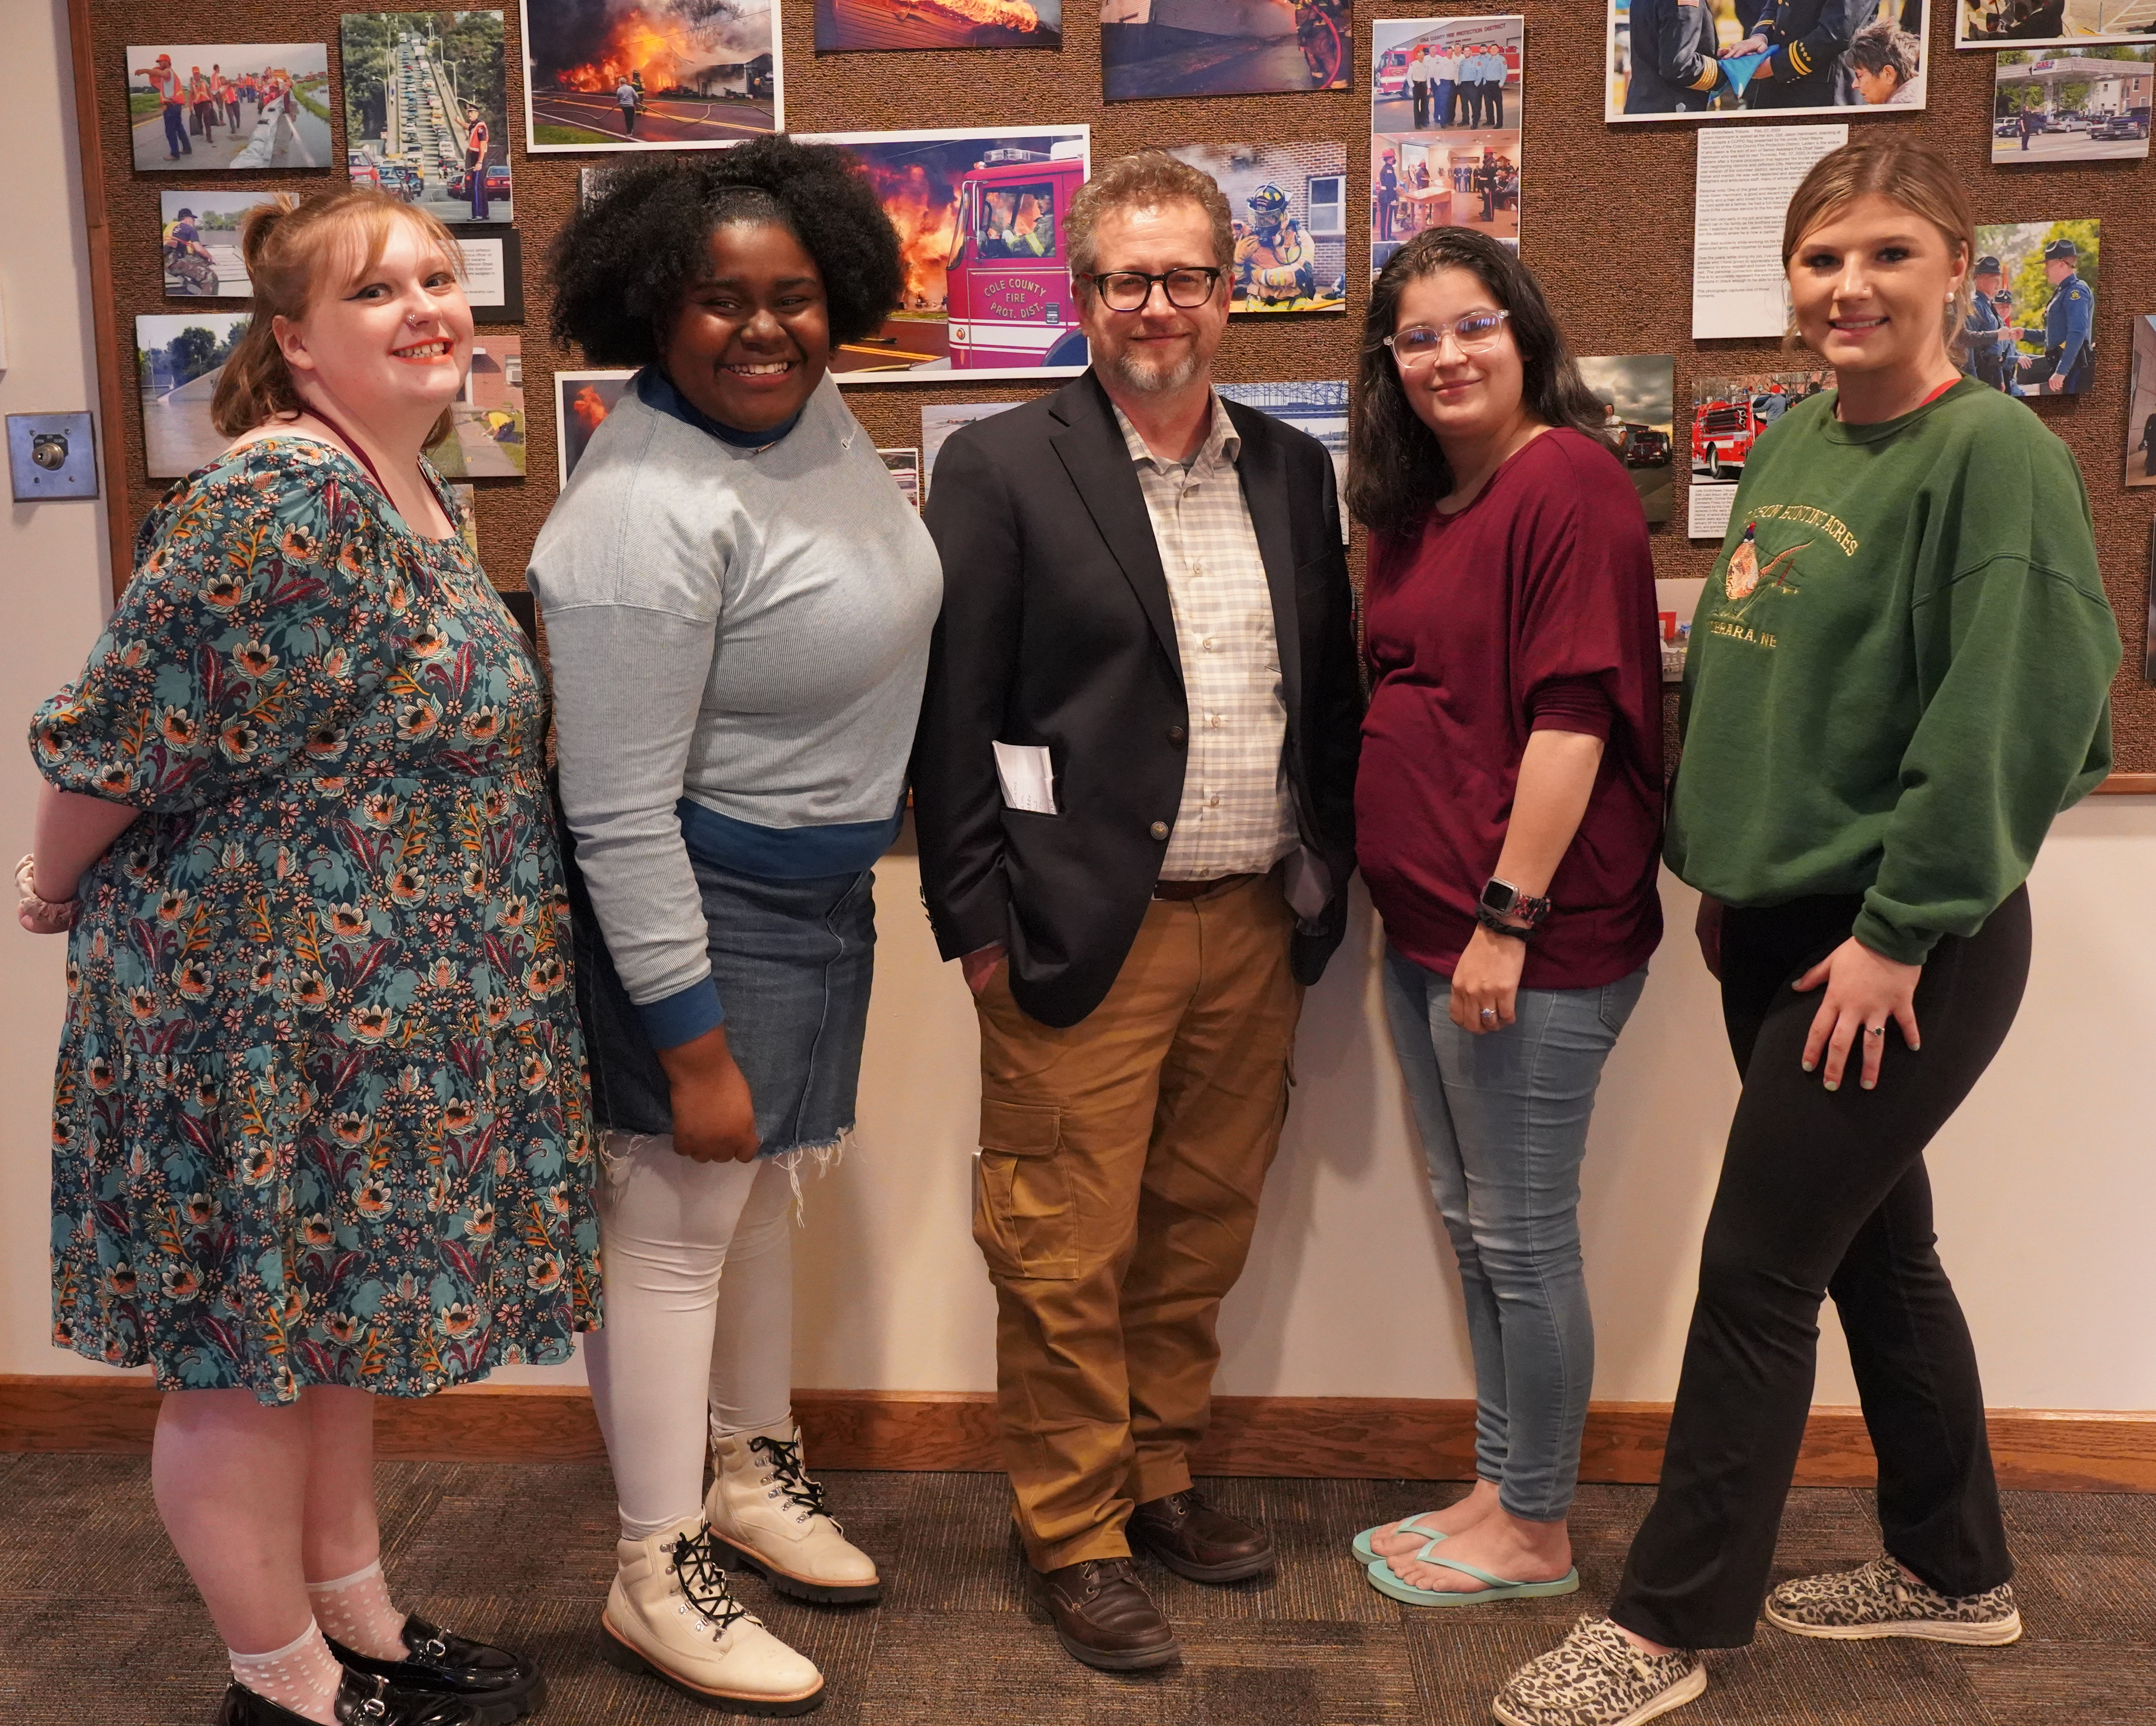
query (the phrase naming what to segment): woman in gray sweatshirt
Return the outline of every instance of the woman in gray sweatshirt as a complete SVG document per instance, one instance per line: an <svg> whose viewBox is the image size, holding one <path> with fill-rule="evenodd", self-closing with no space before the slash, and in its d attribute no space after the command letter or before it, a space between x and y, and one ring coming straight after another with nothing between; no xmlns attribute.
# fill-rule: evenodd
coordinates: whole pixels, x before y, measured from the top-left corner
<svg viewBox="0 0 2156 1726"><path fill-rule="evenodd" d="M554 330L598 363L642 367L592 439L537 542L528 573L548 627L578 976L606 1177L599 1202L607 1328L588 1345L589 1374L620 1497L619 1568L602 1619L609 1653L693 1695L761 1712L803 1713L821 1701L822 1676L730 1599L721 1567L747 1563L783 1591L813 1600L871 1600L881 1588L875 1562L845 1540L805 1467L791 1410L789 1195L801 1157L834 1155L853 1126L874 943L871 866L896 836L942 572L931 540L826 372L833 346L873 333L900 299L899 244L871 187L845 152L775 136L707 157L629 167L570 220L556 244ZM716 1479L701 1499L707 1406Z"/></svg>

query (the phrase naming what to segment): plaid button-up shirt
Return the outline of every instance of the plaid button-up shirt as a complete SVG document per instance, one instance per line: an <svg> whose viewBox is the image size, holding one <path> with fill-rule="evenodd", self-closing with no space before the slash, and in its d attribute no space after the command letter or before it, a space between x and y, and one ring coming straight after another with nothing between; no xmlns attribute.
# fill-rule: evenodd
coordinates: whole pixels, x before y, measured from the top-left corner
<svg viewBox="0 0 2156 1726"><path fill-rule="evenodd" d="M1188 705L1188 752L1182 799L1160 873L1163 880L1204 880L1226 875L1262 872L1300 845L1299 832L1285 766L1286 717L1270 593L1237 469L1240 439L1217 396L1207 437L1191 460L1178 463L1156 457L1119 407L1115 412L1144 496L1167 580Z"/></svg>

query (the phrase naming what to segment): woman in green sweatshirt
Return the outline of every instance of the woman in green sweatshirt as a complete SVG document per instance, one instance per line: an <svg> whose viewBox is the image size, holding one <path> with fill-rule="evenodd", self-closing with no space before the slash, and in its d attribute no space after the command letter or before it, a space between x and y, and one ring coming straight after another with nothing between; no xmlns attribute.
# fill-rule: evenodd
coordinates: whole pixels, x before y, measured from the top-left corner
<svg viewBox="0 0 2156 1726"><path fill-rule="evenodd" d="M1635 1540L1612 1610L1513 1675L1494 1708L1507 1726L1617 1726L1665 1713L1705 1689L1698 1651L1751 1641L1811 1399L1820 1302L1834 1296L1877 1457L1884 1556L1854 1571L1786 1582L1765 1600L1769 1621L1799 1635L2008 1643L2020 1636L1973 1345L1935 1246L1924 1148L1979 1079L2010 1029L2029 968L2027 875L2052 818L2093 788L2111 764L2107 690L2122 650L2097 569L2088 502L2072 457L2026 406L1958 374L1948 343L1962 321L1975 234L1955 172L1925 146L1892 136L1849 145L1815 166L1789 204L1783 244L1798 336L1836 370L1839 387L1793 408L1754 447L1691 634L1666 859L1706 896L1699 932L1744 1083L1702 1249L1700 1285L1656 1502Z"/></svg>

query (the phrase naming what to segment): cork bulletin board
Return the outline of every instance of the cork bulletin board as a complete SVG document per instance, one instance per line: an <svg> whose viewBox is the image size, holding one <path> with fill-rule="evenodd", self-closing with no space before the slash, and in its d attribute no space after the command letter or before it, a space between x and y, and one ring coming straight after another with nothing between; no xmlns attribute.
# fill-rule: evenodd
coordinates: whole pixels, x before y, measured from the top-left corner
<svg viewBox="0 0 2156 1726"><path fill-rule="evenodd" d="M1674 520L1653 532L1658 576L1705 577L1717 548L1683 537L1688 465L1684 415L1695 376L1775 368L1775 342L1691 341L1691 218L1696 125L1604 125L1602 0L1512 0L1481 7L1409 0L1356 0L1353 87L1324 93L1102 103L1096 7L1066 0L1062 49L815 54L812 0L781 0L786 119L793 131L1090 124L1094 162L1148 144L1337 141L1348 146L1348 312L1235 318L1221 347L1216 374L1224 381L1296 381L1350 377L1368 286L1370 44L1373 18L1524 13L1522 254L1544 285L1573 350L1583 354L1674 354L1679 412ZM2107 789L2156 792L2156 690L2140 676L2155 491L2123 486L2131 317L2156 311L2156 163L2123 161L2010 170L1989 166L1994 55L1952 49L1950 18L1932 18L1928 109L1853 124L1914 127L1964 171L1979 223L2095 218L2103 223L2095 385L2083 396L2046 401L2038 410L2079 458L2092 501L2102 568L2128 647L2113 695L2118 773ZM116 583L127 579L134 530L168 483L146 478L133 359L133 317L181 307L164 296L157 237L161 191L300 189L332 182L343 173L343 104L333 100L334 167L291 173L138 173L131 165L125 51L131 41L326 41L332 90L340 88L338 18L348 7L317 0L69 0L98 344L105 488ZM511 157L526 276L523 359L528 431L526 477L477 482L480 556L496 586L514 589L557 488L552 372L583 362L547 340L546 249L575 201L578 167L620 159L603 152L532 157L523 150L522 49L516 0L498 0L509 39ZM879 446L917 446L925 403L1024 400L1052 383L937 382L848 387L849 403ZM397 0L400 10L433 10L426 0Z"/></svg>

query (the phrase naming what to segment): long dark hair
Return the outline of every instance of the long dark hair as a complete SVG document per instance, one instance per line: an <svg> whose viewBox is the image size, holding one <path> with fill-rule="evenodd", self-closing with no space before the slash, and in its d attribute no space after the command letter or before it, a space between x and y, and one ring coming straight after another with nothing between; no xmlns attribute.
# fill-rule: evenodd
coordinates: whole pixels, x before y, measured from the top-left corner
<svg viewBox="0 0 2156 1726"><path fill-rule="evenodd" d="M1411 533L1453 487L1453 477L1436 437L1413 411L1385 337L1394 332L1399 301L1410 284L1450 267L1474 273L1509 316L1507 328L1522 360L1522 403L1536 420L1553 427L1569 427L1600 439L1604 419L1603 403L1587 388L1534 276L1510 249L1483 234L1460 227L1440 227L1416 234L1392 255L1373 285L1367 311L1351 425L1348 504L1353 517L1374 532Z"/></svg>

